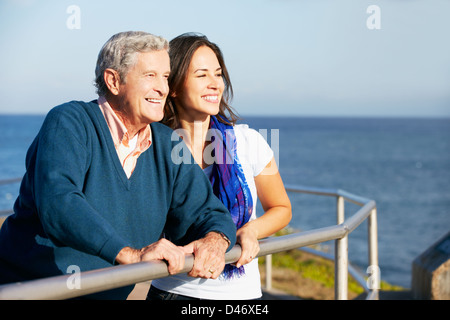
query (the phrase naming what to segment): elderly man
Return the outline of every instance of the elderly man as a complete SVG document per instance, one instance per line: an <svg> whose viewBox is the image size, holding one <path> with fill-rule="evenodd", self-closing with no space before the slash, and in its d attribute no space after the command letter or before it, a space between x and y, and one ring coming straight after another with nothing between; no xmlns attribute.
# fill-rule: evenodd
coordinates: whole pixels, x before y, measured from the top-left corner
<svg viewBox="0 0 450 320"><path fill-rule="evenodd" d="M142 32L124 32L113 36L103 47L99 55L96 70L96 84L99 96L98 100L89 102L72 101L52 109L47 116L39 133L30 147L26 157L26 171L14 209L15 213L6 220L0 232L0 284L66 274L70 265L76 265L83 271L149 260L166 260L170 274L177 273L183 267L185 253L193 253L195 257L191 277L217 278L224 266L224 254L235 242L236 229L227 210L213 194L210 184L197 164L174 164L170 157L174 143L171 139L172 130L157 122L163 118L163 108L168 92L167 80L170 70L167 40ZM125 299L133 288L126 287L91 296L95 298Z"/></svg>

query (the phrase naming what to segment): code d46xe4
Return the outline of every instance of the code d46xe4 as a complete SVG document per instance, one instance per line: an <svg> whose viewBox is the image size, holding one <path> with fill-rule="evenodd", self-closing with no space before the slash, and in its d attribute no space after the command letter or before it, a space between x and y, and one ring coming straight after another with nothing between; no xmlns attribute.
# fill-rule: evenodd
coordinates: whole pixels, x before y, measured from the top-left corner
<svg viewBox="0 0 450 320"><path fill-rule="evenodd" d="M268 306L266 305L235 305L237 306L230 305L226 305L226 307L225 311L228 316L228 314L253 315L258 315L267 314L269 313Z"/></svg>

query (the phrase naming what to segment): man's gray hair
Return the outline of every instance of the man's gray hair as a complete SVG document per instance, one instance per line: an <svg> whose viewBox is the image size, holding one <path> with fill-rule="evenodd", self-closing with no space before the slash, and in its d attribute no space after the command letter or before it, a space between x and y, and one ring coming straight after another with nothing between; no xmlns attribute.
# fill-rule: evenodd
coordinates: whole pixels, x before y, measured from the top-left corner
<svg viewBox="0 0 450 320"><path fill-rule="evenodd" d="M95 84L99 96L103 96L109 91L104 80L104 71L109 68L118 72L121 83L125 83L126 76L130 68L136 64L137 60L137 53L164 50L169 50L169 44L167 40L161 37L148 33L140 31L130 31L126 32L122 32L114 35L104 44L98 56L95 72Z"/></svg>

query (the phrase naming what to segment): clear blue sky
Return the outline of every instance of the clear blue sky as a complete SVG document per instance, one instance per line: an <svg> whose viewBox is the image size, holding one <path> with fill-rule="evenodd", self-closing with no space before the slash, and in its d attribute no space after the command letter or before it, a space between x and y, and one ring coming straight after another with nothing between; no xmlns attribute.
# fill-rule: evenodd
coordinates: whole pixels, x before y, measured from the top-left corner
<svg viewBox="0 0 450 320"><path fill-rule="evenodd" d="M194 31L203 33L222 48L235 90L234 106L241 115L358 116L415 116L450 117L450 0L306 0L302 1L288 0L167 1L43 0L0 0L0 98L0 113L45 113L54 106L70 100L90 100L96 98L93 82L97 53L109 37L120 31L133 30L147 31L170 39L184 32ZM80 10L79 29L68 29L67 22L73 15L66 12L70 5L76 5ZM381 29L368 29L367 20L374 22L374 12L366 13L370 5L377 5L380 10L379 18Z"/></svg>

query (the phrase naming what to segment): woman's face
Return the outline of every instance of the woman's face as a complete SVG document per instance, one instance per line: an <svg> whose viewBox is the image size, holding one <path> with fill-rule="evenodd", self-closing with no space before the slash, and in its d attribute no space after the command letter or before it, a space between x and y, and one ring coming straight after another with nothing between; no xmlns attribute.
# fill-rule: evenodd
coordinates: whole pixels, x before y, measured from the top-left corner
<svg viewBox="0 0 450 320"><path fill-rule="evenodd" d="M175 99L181 119L189 121L202 120L209 116L218 114L224 88L224 82L222 76L222 69L214 52L208 46L202 46L196 50L193 56L188 69L186 78L183 86L181 92L175 92Z"/></svg>

